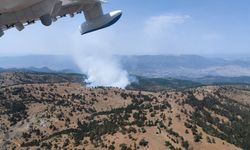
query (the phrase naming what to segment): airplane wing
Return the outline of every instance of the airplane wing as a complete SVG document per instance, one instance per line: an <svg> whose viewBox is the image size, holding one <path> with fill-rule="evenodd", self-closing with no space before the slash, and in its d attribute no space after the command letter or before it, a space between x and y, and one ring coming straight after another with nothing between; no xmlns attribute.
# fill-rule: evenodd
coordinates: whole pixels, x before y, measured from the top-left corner
<svg viewBox="0 0 250 150"><path fill-rule="evenodd" d="M67 14L75 14L73 13L77 12L79 13L83 11L85 15L86 20L91 20L95 18L99 17L103 15L102 7L101 5L102 1L92 1L80 2L76 1L72 2L69 0L64 0L62 4L62 6L59 12L53 15L58 16L65 16Z"/></svg>
<svg viewBox="0 0 250 150"><path fill-rule="evenodd" d="M76 14L81 14L83 11L86 22L82 23L80 27L80 34L84 34L98 30L112 25L119 20L122 14L122 11L115 11L105 14L103 12L102 6L103 0L48 0L44 0L39 3L17 11L4 13L5 12L0 12L0 37L3 35L5 30L15 27L20 31L24 29L26 25L27 26L34 23L39 20L41 21L43 25L47 26L51 25L53 21L57 21L59 18L64 17L68 15L72 17ZM1 6L1 1L0 4Z"/></svg>

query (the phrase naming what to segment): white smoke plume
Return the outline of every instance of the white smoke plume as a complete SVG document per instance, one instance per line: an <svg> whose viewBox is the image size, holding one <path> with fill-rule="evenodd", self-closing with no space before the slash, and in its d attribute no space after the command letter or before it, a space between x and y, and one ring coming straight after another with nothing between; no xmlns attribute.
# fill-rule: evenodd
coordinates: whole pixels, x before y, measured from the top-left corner
<svg viewBox="0 0 250 150"><path fill-rule="evenodd" d="M112 52L112 38L107 38L107 34L103 34L99 32L100 33L93 33L88 35L80 36L79 37L79 33L75 34L72 39L73 39L73 56L79 68L81 69L82 73L86 74L88 78L86 82L90 84L90 86L110 86L114 87L125 88L129 84L128 73L124 70L122 68L118 61L115 57Z"/></svg>

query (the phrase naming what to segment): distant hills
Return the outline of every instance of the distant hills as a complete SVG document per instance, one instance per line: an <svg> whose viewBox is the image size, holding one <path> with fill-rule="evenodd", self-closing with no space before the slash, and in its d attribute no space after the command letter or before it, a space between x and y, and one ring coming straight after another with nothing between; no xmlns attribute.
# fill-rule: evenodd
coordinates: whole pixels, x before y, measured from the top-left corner
<svg viewBox="0 0 250 150"><path fill-rule="evenodd" d="M139 76L150 78L166 78L164 79L172 78L184 80L188 80L205 84L218 83L250 83L250 59L233 59L213 58L205 57L194 55L181 55L177 56L173 55L142 55L140 56L119 56L117 57L120 61L123 68L129 72L129 74ZM77 73L81 73L73 58L69 56L55 55L30 55L32 56L10 57L0 57L0 72L1 68L16 69L20 69L20 68L38 72L48 72Z"/></svg>
<svg viewBox="0 0 250 150"><path fill-rule="evenodd" d="M19 68L17 69L23 68L27 68L31 70L36 70L34 69L40 68L39 71L44 72L44 71L48 71L50 72L51 70L56 71L66 70L65 71L69 70L72 72L80 72L77 66L74 62L73 58L69 57L71 56L57 55L31 55L30 56L26 56L6 57L0 57L0 68L6 68L10 69L11 67L12 69ZM48 69L49 67L49 71Z"/></svg>
<svg viewBox="0 0 250 150"><path fill-rule="evenodd" d="M40 67L42 68L36 67L30 67L26 68L10 68L4 69L6 68L0 68L0 72L12 71L16 72L14 71L19 72L30 72L45 73L79 73L80 75L80 71L76 71L69 69L58 70L54 70L50 68L46 67Z"/></svg>
<svg viewBox="0 0 250 150"><path fill-rule="evenodd" d="M125 68L132 74L141 75L149 77L170 77L181 78L185 77L192 78L199 78L207 76L220 76L231 77L250 76L250 60L228 60L220 58L209 58L200 56L192 55L168 56L159 56L136 56L122 57L122 63Z"/></svg>

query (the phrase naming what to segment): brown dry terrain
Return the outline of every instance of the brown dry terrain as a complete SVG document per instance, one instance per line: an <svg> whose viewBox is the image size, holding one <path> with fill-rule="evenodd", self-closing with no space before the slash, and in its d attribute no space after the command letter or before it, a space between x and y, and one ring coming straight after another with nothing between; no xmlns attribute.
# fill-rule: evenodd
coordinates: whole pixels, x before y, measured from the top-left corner
<svg viewBox="0 0 250 150"><path fill-rule="evenodd" d="M109 149L134 150L138 149L159 150L167 149L174 150L184 149L191 150L217 150L223 150L250 149L250 90L236 86L206 86L184 90L153 92L135 91L104 87L94 88L88 88L78 82L79 76L60 75L50 74L43 74L41 79L41 74L37 73L4 72L0 74L0 143L1 149L93 149Z"/></svg>

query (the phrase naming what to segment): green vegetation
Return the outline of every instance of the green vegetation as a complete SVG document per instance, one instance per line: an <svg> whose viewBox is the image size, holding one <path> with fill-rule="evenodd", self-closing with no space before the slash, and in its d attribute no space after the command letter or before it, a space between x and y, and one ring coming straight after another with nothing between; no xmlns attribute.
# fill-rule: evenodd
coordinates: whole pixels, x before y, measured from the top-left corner
<svg viewBox="0 0 250 150"><path fill-rule="evenodd" d="M26 118L27 118L27 116L26 107L24 103L19 101L6 100L2 99L1 101L0 99L0 107L6 108L5 109L5 111L0 111L0 113L1 115L8 114L8 119L11 123L11 126L16 124L18 122Z"/></svg>
<svg viewBox="0 0 250 150"><path fill-rule="evenodd" d="M139 138L135 135L146 133L148 134L152 132L151 127L158 129L154 133L159 135L166 134L169 141L165 142L166 147L172 150L189 149L193 146L191 140L200 144L206 142L213 144L217 142L213 137L217 137L235 145L245 150L250 150L250 106L246 104L242 104L223 95L223 91L218 90L218 92L205 94L197 89L175 90L170 92L162 91L156 94L155 93L143 92L139 90L155 91L178 87L182 88L195 86L195 83L185 82L169 79L155 79L139 78L139 84L128 87L139 91L124 91L119 89L111 90L114 98L120 97L124 100L124 104L117 107L111 105L106 109L98 110L94 105L102 100L106 102L110 101L109 96L111 95L105 87L100 87L96 90L92 89L85 93L69 92L65 88L65 92L57 93L63 86L70 87L70 82L77 81L80 75L68 75L71 76L56 74L38 74L37 77L33 77L34 73L20 74L17 83L46 83L52 81L60 84L48 84L40 86L30 84L29 87L20 85L8 86L0 89L0 115L6 116L5 122L10 122L1 124L1 129L6 133L13 129L16 125L28 123L31 125L28 131L21 134L23 140L22 147L38 146L44 149L49 149L65 147L71 145L75 146L92 144L96 148L115 149L115 141L110 141L107 145L106 135L113 135L119 133L133 141L135 145L127 145L127 143L119 143L119 149L124 150L129 150L147 147L152 143L143 138ZM45 111L35 118L43 118L43 120L36 119L35 122L29 119L30 105L39 104L48 106ZM175 129L175 125L176 121L186 127L184 134ZM72 127L73 117L78 117L79 112L87 115L79 118L76 126ZM47 133L36 125L49 122ZM55 118L63 122L62 128L58 126L49 118ZM193 95L197 93L206 95L203 100L199 100ZM67 138L60 139L61 144L50 142L62 138L62 135L67 135ZM187 136L193 137L193 139L183 139ZM172 108L171 103L176 103L172 106L179 106Z"/></svg>
<svg viewBox="0 0 250 150"><path fill-rule="evenodd" d="M160 91L168 89L182 89L194 87L201 86L201 84L199 83L194 82L186 80L181 80L169 78L170 79L158 78L152 78L140 77L138 76L136 77L138 81L136 82L131 83L127 88L128 89L135 90L152 91Z"/></svg>
<svg viewBox="0 0 250 150"><path fill-rule="evenodd" d="M212 97L214 96L207 97L202 101L198 100L192 95L190 95L186 103L194 107L195 111L192 114L192 121L203 129L207 133L213 136L215 136L227 141L228 142L240 147L246 150L250 150L250 141L249 143L250 135L250 107L236 102L227 98L222 96L218 92L219 97ZM225 117L229 119L229 122L225 122L218 118L211 115L210 111ZM198 134L195 134L195 141L199 141L202 137ZM185 126L190 127L190 124ZM215 125L218 129L214 128Z"/></svg>
<svg viewBox="0 0 250 150"><path fill-rule="evenodd" d="M138 131L132 126L136 126L142 129L142 132L146 132L145 129L143 131L143 127L148 125L157 126L161 122L157 121L150 123L151 121L147 119L146 115L146 111L147 111L151 108L157 109L158 111L168 109L172 106L169 103L165 102L162 104L147 105L146 103L154 100L158 100L154 97L150 96L139 93L137 96L132 94L125 95L128 97L132 98L132 103L125 107L119 108L115 108L108 111L97 112L92 114L90 121L86 122L82 122L78 120L78 127L74 129L67 129L53 134L46 138L42 139L38 141L33 141L26 143L21 144L23 147L30 146L33 144L41 143L47 140L63 134L71 135L74 140L74 145L77 146L81 144L85 137L89 137L92 144L96 147L103 146L103 141L102 136L107 134L112 135L118 132L125 134L135 133ZM93 120L93 118L100 115L107 115L107 118L100 120ZM147 146L149 142L144 139L142 139L139 144L141 146ZM126 149L125 145L121 145L121 149ZM132 122L128 119L131 117L134 118ZM131 126L127 129L126 126ZM66 141L65 145L69 144Z"/></svg>
<svg viewBox="0 0 250 150"><path fill-rule="evenodd" d="M146 147L147 146L149 142L144 139L141 139L141 141L139 143L140 146L142 146Z"/></svg>

